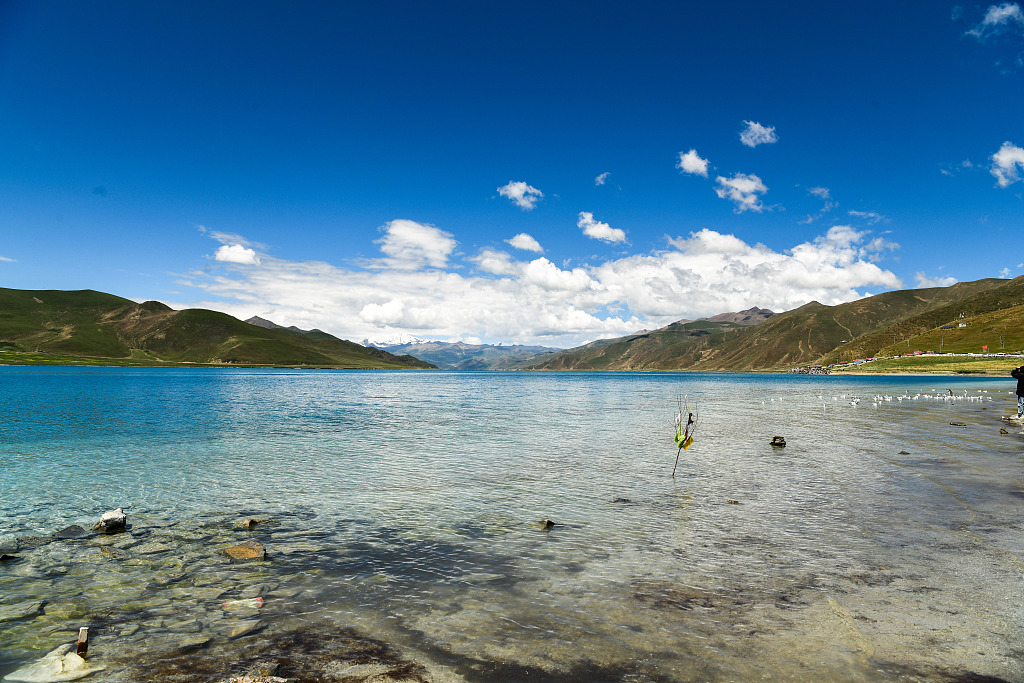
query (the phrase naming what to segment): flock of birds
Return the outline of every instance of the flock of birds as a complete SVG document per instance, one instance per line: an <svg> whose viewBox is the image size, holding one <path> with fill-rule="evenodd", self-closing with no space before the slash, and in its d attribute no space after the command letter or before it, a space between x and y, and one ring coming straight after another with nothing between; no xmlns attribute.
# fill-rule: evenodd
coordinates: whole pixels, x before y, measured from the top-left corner
<svg viewBox="0 0 1024 683"><path fill-rule="evenodd" d="M871 398L871 405L876 408L884 403L896 401L896 402L926 400L948 402L966 401L979 403L994 400L987 390L981 390L975 395L971 395L969 391L964 391L963 394L955 393L951 389L947 389L945 393L917 393L913 396L908 393L901 395L876 395ZM846 394L839 396L833 396L831 400L836 403L842 401L853 407L857 407L864 399ZM822 401L823 410L827 405L824 395L819 395L818 399ZM776 398L770 398L770 403L775 403ZM766 401L762 400L762 405L766 405ZM1015 392L1009 392L1012 396ZM779 399L780 404L783 399Z"/></svg>

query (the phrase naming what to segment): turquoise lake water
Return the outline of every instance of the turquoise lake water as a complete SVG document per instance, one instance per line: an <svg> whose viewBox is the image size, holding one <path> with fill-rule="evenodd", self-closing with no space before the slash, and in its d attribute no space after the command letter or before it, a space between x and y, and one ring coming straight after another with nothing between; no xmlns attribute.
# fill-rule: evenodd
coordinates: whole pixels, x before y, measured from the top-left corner
<svg viewBox="0 0 1024 683"><path fill-rule="evenodd" d="M91 629L89 662L104 669L82 681L224 681L272 659L283 676L303 680L532 681L932 681L1024 679L1024 434L999 419L1017 408L1011 379L679 374L484 373L0 367L0 551L10 558L0 563L0 678ZM673 480L673 423L678 395L696 403L700 424ZM54 540L52 534L73 524L89 530L104 511L123 506L131 527L126 533ZM222 550L251 539L267 548L266 560L234 561ZM768 446L774 435L785 436L786 448ZM267 520L248 530L240 526L248 518ZM263 606L234 602L259 596Z"/></svg>

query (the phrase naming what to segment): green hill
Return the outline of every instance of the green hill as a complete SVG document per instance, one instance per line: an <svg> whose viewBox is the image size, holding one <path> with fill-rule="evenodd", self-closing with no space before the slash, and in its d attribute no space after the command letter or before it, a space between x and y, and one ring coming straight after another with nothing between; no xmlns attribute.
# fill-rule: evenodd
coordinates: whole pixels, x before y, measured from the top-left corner
<svg viewBox="0 0 1024 683"><path fill-rule="evenodd" d="M885 341L904 340L912 334L921 334L948 322L962 311L970 315L1007 309L1016 304L1024 304L1024 277L1012 281L992 279L961 283L948 287L893 291L835 306L828 306L813 302L748 326L702 321L673 324L655 331L591 344L539 358L531 369L744 371L783 370L794 367L838 362L880 355Z"/></svg>
<svg viewBox="0 0 1024 683"><path fill-rule="evenodd" d="M161 303L152 301L139 304L123 298L95 291L17 290L0 288L0 363L48 363L119 362L142 365L185 364L243 365L399 369L435 367L410 356L397 356L378 349L367 348L322 332L306 333L283 328L267 329L248 324L224 313L201 309L173 310Z"/></svg>

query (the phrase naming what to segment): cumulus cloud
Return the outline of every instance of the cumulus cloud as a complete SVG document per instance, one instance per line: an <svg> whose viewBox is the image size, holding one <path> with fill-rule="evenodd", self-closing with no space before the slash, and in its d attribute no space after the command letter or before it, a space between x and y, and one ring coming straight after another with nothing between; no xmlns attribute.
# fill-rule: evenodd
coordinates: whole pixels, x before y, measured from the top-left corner
<svg viewBox="0 0 1024 683"><path fill-rule="evenodd" d="M604 185L608 177L610 176L610 172L603 172L595 178L595 185L598 186Z"/></svg>
<svg viewBox="0 0 1024 683"><path fill-rule="evenodd" d="M708 159L701 158L695 149L691 148L687 153L680 152L678 161L676 167L685 173L689 174L698 175L707 178L709 162Z"/></svg>
<svg viewBox="0 0 1024 683"><path fill-rule="evenodd" d="M865 288L899 288L901 280L873 260L897 246L847 226L836 226L816 238L781 251L709 229L666 240L665 248L574 268L561 267L544 257L519 261L503 251L487 248L464 261L475 265L474 271L455 261L454 238L434 227L447 246L434 253L450 261L444 268L408 269L392 247L371 268L343 267L319 261L289 261L262 255L262 267L190 273L180 283L206 293L204 300L168 303L177 308L195 306L224 311L244 319L256 314L284 325L322 329L343 338L377 341L412 336L437 339L468 339L570 346L604 337L620 336L640 329L660 327L681 318L698 318L757 305L781 312L815 300L830 306L862 297ZM423 249L412 260L425 263Z"/></svg>
<svg viewBox="0 0 1024 683"><path fill-rule="evenodd" d="M539 253L543 253L544 250L537 240L527 233L520 233L505 241L516 249L524 250Z"/></svg>
<svg viewBox="0 0 1024 683"><path fill-rule="evenodd" d="M477 254L469 259L480 271L497 275L513 275L520 272L520 268L512 260L511 256L505 252L489 248L484 248Z"/></svg>
<svg viewBox="0 0 1024 683"><path fill-rule="evenodd" d="M760 212L764 210L764 206L760 201L760 196L767 192L768 188L757 175L738 173L730 178L719 176L715 179L718 186L714 190L720 198L727 199L735 204L734 212L739 213L749 210Z"/></svg>
<svg viewBox="0 0 1024 683"><path fill-rule="evenodd" d="M1003 32L1015 26L1024 28L1024 12L1019 4L1007 2L1000 5L994 5L990 6L981 22L966 32L966 34L981 40Z"/></svg>
<svg viewBox="0 0 1024 683"><path fill-rule="evenodd" d="M767 127L763 126L759 123L751 121L744 121L746 127L740 134L741 143L752 148L762 144L771 144L777 142L778 138L774 127Z"/></svg>
<svg viewBox="0 0 1024 683"><path fill-rule="evenodd" d="M260 265L261 260L254 250L246 247L240 244L235 244L229 245L225 244L218 248L214 255L215 260L223 262L233 263L247 265Z"/></svg>
<svg viewBox="0 0 1024 683"><path fill-rule="evenodd" d="M1011 272L1010 268L1006 267L1000 271L999 277L1005 279L1010 278L1011 274Z"/></svg>
<svg viewBox="0 0 1024 683"><path fill-rule="evenodd" d="M1005 188L1015 183L1021 179L1020 172L1024 167L1024 148L1018 147L1007 140L996 153L991 156L992 165L990 172L997 180L998 186Z"/></svg>
<svg viewBox="0 0 1024 683"><path fill-rule="evenodd" d="M388 257L385 266L402 269L416 269L425 265L436 268L446 267L449 257L457 245L452 235L436 227L404 219L396 219L379 228L385 235L375 242L381 245L381 251Z"/></svg>
<svg viewBox="0 0 1024 683"><path fill-rule="evenodd" d="M609 224L595 220L592 213L588 212L580 212L578 218L577 226L582 229L583 233L589 237L610 243L624 242L626 238L625 232L620 229L612 228Z"/></svg>
<svg viewBox="0 0 1024 683"><path fill-rule="evenodd" d="M916 272L915 277L916 283L915 288L924 288L947 287L957 283L957 279L951 276L941 277L929 277L923 272Z"/></svg>
<svg viewBox="0 0 1024 683"><path fill-rule="evenodd" d="M523 181L511 181L504 186L497 188L499 194L511 200L524 211L528 211L533 209L539 200L543 198L544 194L538 189L530 185Z"/></svg>

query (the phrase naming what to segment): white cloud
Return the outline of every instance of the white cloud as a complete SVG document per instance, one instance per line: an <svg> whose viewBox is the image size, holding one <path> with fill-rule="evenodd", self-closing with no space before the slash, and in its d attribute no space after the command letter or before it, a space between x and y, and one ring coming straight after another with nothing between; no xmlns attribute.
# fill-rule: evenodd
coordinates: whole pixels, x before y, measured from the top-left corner
<svg viewBox="0 0 1024 683"><path fill-rule="evenodd" d="M598 186L604 185L608 177L610 176L610 172L603 172L595 178L595 185Z"/></svg>
<svg viewBox="0 0 1024 683"><path fill-rule="evenodd" d="M518 273L521 269L513 262L511 257L508 253L489 248L484 248L475 256L468 259L481 271L497 275L513 275Z"/></svg>
<svg viewBox="0 0 1024 683"><path fill-rule="evenodd" d="M541 257L526 264L522 271L522 278L525 283L550 291L582 292L592 288L595 284L589 275L581 268L576 268L570 271L562 270L546 258Z"/></svg>
<svg viewBox="0 0 1024 683"><path fill-rule="evenodd" d="M915 288L924 288L947 287L957 283L957 279L951 276L930 278L923 272L916 272L915 277L916 283Z"/></svg>
<svg viewBox="0 0 1024 683"><path fill-rule="evenodd" d="M444 268L450 256L457 244L452 235L436 227L404 219L396 219L378 228L386 234L376 243L381 245L381 251L388 257L385 266L402 269L415 269L426 265L436 268Z"/></svg>
<svg viewBox="0 0 1024 683"><path fill-rule="evenodd" d="M527 233L521 233L505 241L516 249L524 250L539 253L543 253L544 250L537 240Z"/></svg>
<svg viewBox="0 0 1024 683"><path fill-rule="evenodd" d="M538 189L530 185L523 181L510 181L507 185L497 188L499 194L511 200L524 211L528 211L533 209L538 201L543 198L544 194Z"/></svg>
<svg viewBox="0 0 1024 683"><path fill-rule="evenodd" d="M965 33L978 39L983 40L995 34L1001 33L1015 25L1024 26L1024 12L1019 4L1007 2L1000 5L994 5L990 6L981 22Z"/></svg>
<svg viewBox="0 0 1024 683"><path fill-rule="evenodd" d="M1010 278L1011 274L1011 272L1010 268L1006 267L1006 268L1001 269L999 277L1002 278Z"/></svg>
<svg viewBox="0 0 1024 683"><path fill-rule="evenodd" d="M687 153L680 152L678 161L676 167L685 173L702 176L703 177L708 177L708 171L709 161L700 157L695 149L691 148Z"/></svg>
<svg viewBox="0 0 1024 683"><path fill-rule="evenodd" d="M445 268L410 269L392 255L377 260L370 269L337 266L319 261L288 261L263 255L261 268L193 272L181 283L208 293L207 301L166 302L177 308L192 306L221 310L241 318L258 315L284 325L322 329L343 338L381 340L400 336L437 339L479 338L483 340L570 346L600 338L660 327L681 318L697 318L758 305L782 312L814 300L832 305L862 297L865 288L901 287L898 277L872 260L897 246L847 226L836 226L817 238L782 251L707 229L669 240L665 249L613 259L597 265L561 268L544 257L522 262L499 250L486 249L463 261L477 265L475 271L467 270L452 251ZM445 240L455 240L435 227Z"/></svg>
<svg viewBox="0 0 1024 683"><path fill-rule="evenodd" d="M811 195L824 201L822 208L815 214L808 214L804 220L798 221L802 224L810 224L826 215L839 205L831 196L829 188L821 187L811 187L806 191Z"/></svg>
<svg viewBox="0 0 1024 683"><path fill-rule="evenodd" d="M16 259L0 256L0 262L16 262Z"/></svg>
<svg viewBox="0 0 1024 683"><path fill-rule="evenodd" d="M625 232L620 229L612 228L609 224L595 220L592 213L588 212L580 212L578 218L577 226L583 230L583 233L589 237L610 243L624 242L626 238Z"/></svg>
<svg viewBox="0 0 1024 683"><path fill-rule="evenodd" d="M1020 180L1020 170L1024 168L1024 148L1018 147L1006 140L1001 147L991 158L993 165L990 172L997 180L998 186L1005 188Z"/></svg>
<svg viewBox="0 0 1024 683"><path fill-rule="evenodd" d="M751 121L744 121L746 128L741 132L740 137L741 143L752 148L762 144L769 144L777 142L778 138L774 127L767 127L763 126L759 123Z"/></svg>
<svg viewBox="0 0 1024 683"><path fill-rule="evenodd" d="M736 213L741 213L747 210L751 210L759 212L764 209L764 205L760 203L760 195L766 193L768 189L757 175L738 173L731 178L717 177L715 182L719 185L714 189L719 197L734 202Z"/></svg>
<svg viewBox="0 0 1024 683"><path fill-rule="evenodd" d="M224 244L216 250L214 257L216 261L249 265L260 265L261 261L255 251L240 244L234 244L230 245Z"/></svg>
<svg viewBox="0 0 1024 683"><path fill-rule="evenodd" d="M848 210L848 215L865 220L868 224L873 225L882 222L888 223L890 219L879 213L874 211L870 211Z"/></svg>

